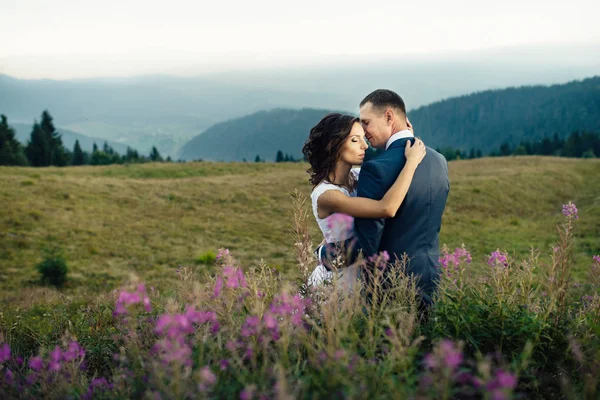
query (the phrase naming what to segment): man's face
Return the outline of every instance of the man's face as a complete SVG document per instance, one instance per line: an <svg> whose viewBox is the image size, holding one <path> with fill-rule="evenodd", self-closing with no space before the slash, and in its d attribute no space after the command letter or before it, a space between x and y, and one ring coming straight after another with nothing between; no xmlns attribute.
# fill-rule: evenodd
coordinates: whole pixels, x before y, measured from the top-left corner
<svg viewBox="0 0 600 400"><path fill-rule="evenodd" d="M360 118L361 124L365 132L365 136L373 148L385 148L387 141L393 133L391 124L386 115L385 110L374 109L372 103L368 102L360 108Z"/></svg>

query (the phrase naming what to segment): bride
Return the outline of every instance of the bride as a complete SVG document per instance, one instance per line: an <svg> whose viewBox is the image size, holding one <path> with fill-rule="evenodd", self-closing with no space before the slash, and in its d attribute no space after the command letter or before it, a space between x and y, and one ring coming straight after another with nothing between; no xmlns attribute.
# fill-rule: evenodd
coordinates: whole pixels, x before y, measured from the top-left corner
<svg viewBox="0 0 600 400"><path fill-rule="evenodd" d="M401 205L411 184L415 170L426 154L425 144L417 138L412 146L409 140L405 148L406 163L394 184L380 200L356 197L358 178L360 169L353 166L362 164L368 145L365 138L365 133L358 118L333 112L324 117L311 131L302 151L310 165L308 172L314 188L311 195L313 213L327 243L341 242L352 237L354 218L389 218L394 216ZM316 286L332 280L335 273L337 283L351 291L357 280L358 265L354 265L334 271L329 271L322 265L318 265L309 277L309 285Z"/></svg>

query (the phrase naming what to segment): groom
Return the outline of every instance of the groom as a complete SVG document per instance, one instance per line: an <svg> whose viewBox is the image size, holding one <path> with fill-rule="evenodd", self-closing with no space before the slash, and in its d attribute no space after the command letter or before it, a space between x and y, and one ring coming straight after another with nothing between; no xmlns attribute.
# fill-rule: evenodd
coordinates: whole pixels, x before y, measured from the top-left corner
<svg viewBox="0 0 600 400"><path fill-rule="evenodd" d="M348 265L353 263L361 250L365 259L380 252L387 251L392 262L406 253L410 259L406 271L419 277L418 283L424 305L432 305L432 297L439 280L439 233L441 226L442 217L449 191L448 168L446 158L427 146L427 154L416 170L411 186L401 207L393 218L385 219L355 219L354 230L354 243L345 243L343 248L352 248L352 253L347 261ZM408 129L405 105L401 97L393 91L380 89L366 96L360 104L360 118L366 137L374 148L386 150L380 156L362 165L358 183L358 196L380 200L396 180L406 161L404 153L406 141L414 139L413 133ZM326 268L330 268L332 256L336 251L336 244L327 244L317 249L320 260Z"/></svg>

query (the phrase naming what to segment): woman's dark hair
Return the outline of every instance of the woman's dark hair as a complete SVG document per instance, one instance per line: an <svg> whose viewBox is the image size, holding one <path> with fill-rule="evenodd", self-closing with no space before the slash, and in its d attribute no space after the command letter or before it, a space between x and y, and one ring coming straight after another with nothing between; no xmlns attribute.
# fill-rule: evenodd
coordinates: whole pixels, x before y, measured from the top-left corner
<svg viewBox="0 0 600 400"><path fill-rule="evenodd" d="M332 113L327 115L316 125L311 130L309 136L304 145L302 151L311 167L307 171L310 175L309 181L315 186L327 178L334 169L340 155L340 151L345 141L349 135L355 123L359 123L359 119L353 116L336 113Z"/></svg>

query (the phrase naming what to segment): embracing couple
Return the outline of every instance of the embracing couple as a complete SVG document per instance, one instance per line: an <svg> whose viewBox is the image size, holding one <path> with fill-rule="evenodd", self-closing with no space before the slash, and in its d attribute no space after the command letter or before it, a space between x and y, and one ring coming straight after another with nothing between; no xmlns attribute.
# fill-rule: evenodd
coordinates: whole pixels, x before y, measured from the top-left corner
<svg viewBox="0 0 600 400"><path fill-rule="evenodd" d="M361 264L356 262L361 251L365 261L386 251L391 263L407 254L409 260L405 271L418 279L422 305L430 305L439 279L439 235L442 217L449 191L447 159L414 136L412 126L407 118L405 104L399 95L389 90L376 90L364 98L360 105L360 118L335 113L327 115L312 129L302 151L310 164L310 181L314 187L311 197L313 212L325 239L317 250L319 264L309 277L309 285L319 285L337 275L336 279L350 291L366 272L361 268L369 268L369 263ZM374 159L363 163L369 141L373 148L386 150ZM342 268L335 268L335 261L340 248L351 249ZM362 165L360 169L352 167Z"/></svg>

